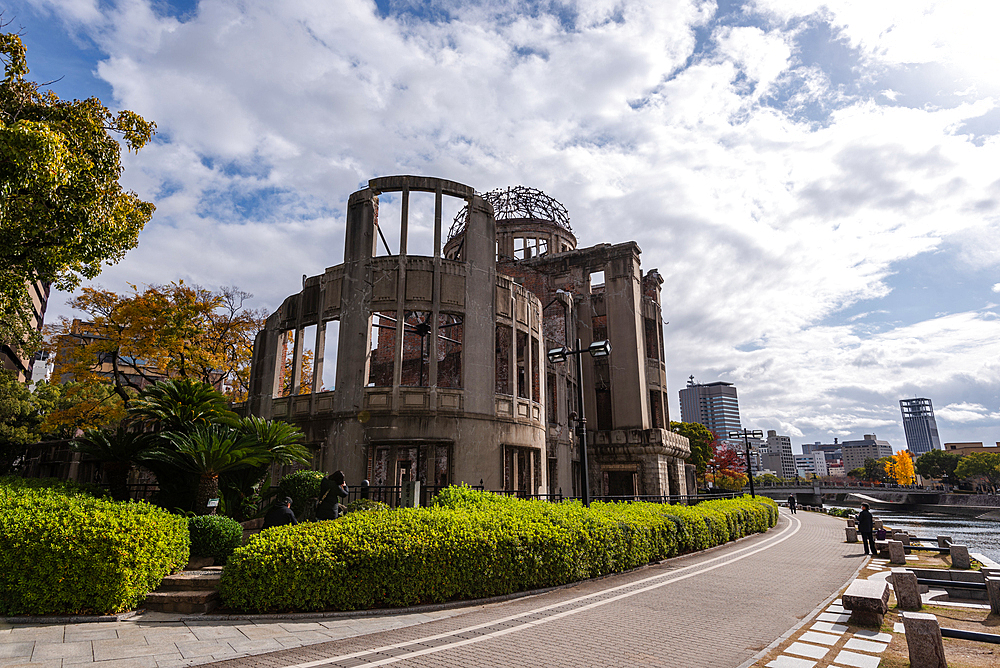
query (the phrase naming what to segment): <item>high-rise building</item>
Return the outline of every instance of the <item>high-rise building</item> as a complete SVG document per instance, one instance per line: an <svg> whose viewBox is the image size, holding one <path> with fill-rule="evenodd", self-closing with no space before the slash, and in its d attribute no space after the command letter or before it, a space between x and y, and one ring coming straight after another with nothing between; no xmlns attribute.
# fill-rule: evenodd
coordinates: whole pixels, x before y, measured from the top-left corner
<svg viewBox="0 0 1000 668"><path fill-rule="evenodd" d="M863 467L867 459L878 459L893 455L892 446L886 441L877 439L876 434L866 434L863 439L852 441L843 441L842 448L844 467L846 472Z"/></svg>
<svg viewBox="0 0 1000 668"><path fill-rule="evenodd" d="M726 439L729 432L741 430L737 392L735 386L731 383L721 381L705 384L696 383L692 375L688 381L687 387L679 391L682 422L700 423L717 435L721 439Z"/></svg>
<svg viewBox="0 0 1000 668"><path fill-rule="evenodd" d="M796 472L802 477L807 478L811 478L814 474L819 477L824 477L828 475L828 470L825 455L822 451L817 451L799 455L794 455Z"/></svg>
<svg viewBox="0 0 1000 668"><path fill-rule="evenodd" d="M768 430L767 434L766 447L769 453L776 454L780 456L781 469L780 474L782 478L789 479L794 478L796 471L795 461L793 453L791 442L788 436L777 435L775 430Z"/></svg>
<svg viewBox="0 0 1000 668"><path fill-rule="evenodd" d="M904 431L908 449L913 455L918 456L930 451L943 449L940 441L931 401L927 398L900 399L900 402Z"/></svg>

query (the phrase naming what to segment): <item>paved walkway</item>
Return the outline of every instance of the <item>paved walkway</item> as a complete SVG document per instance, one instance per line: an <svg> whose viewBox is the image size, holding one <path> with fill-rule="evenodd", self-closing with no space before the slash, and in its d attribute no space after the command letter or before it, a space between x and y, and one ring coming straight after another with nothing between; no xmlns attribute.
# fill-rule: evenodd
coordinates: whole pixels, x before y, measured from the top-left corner
<svg viewBox="0 0 1000 668"><path fill-rule="evenodd" d="M0 668L23 666L114 668L118 666L168 668L199 664L230 667L298 668L372 666L552 666L661 666L673 668L733 668L750 665L770 644L807 621L827 605L866 561L859 544L844 544L844 521L821 514L801 512L793 516L783 511L778 526L769 532L699 554L681 557L643 569L511 601L451 610L375 617L292 621L256 620L207 621L194 619L157 621L154 615L141 615L123 622L64 625L0 626Z"/></svg>

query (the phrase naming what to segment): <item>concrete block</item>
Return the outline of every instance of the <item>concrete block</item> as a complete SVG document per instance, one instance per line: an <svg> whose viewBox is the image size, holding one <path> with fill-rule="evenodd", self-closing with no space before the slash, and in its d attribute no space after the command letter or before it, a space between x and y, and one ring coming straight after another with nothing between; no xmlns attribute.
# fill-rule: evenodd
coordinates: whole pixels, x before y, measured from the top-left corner
<svg viewBox="0 0 1000 668"><path fill-rule="evenodd" d="M990 578L986 578L987 592L991 610L993 613L1000 614L1000 578L988 577Z"/></svg>
<svg viewBox="0 0 1000 668"><path fill-rule="evenodd" d="M922 606L919 587L916 574L904 569L894 568L890 577L897 602L897 607L902 610L919 611Z"/></svg>
<svg viewBox="0 0 1000 668"><path fill-rule="evenodd" d="M858 543L858 533L856 528L849 526L846 529L846 542L851 543Z"/></svg>
<svg viewBox="0 0 1000 668"><path fill-rule="evenodd" d="M883 528L883 524L882 520L878 518L874 518L873 523L873 529L876 530Z"/></svg>
<svg viewBox="0 0 1000 668"><path fill-rule="evenodd" d="M905 565L906 562L905 557L905 553L902 542L895 540L889 540L888 545L891 564Z"/></svg>
<svg viewBox="0 0 1000 668"><path fill-rule="evenodd" d="M967 570L971 568L971 563L967 546L963 545L958 545L952 544L950 547L951 554L952 568Z"/></svg>
<svg viewBox="0 0 1000 668"><path fill-rule="evenodd" d="M847 518L847 523L848 527L856 528L856 523L855 519L851 518Z"/></svg>
<svg viewBox="0 0 1000 668"><path fill-rule="evenodd" d="M910 536L905 532L901 532L897 531L893 532L892 539L900 542L904 545L910 545Z"/></svg>
<svg viewBox="0 0 1000 668"><path fill-rule="evenodd" d="M944 653L943 641L938 621L934 615L916 612L903 612L902 615L911 668L948 668Z"/></svg>
<svg viewBox="0 0 1000 668"><path fill-rule="evenodd" d="M937 538L938 547L943 548L948 547L952 541L952 536L938 535Z"/></svg>
<svg viewBox="0 0 1000 668"><path fill-rule="evenodd" d="M881 626L883 618L888 609L889 591L889 584L882 580L869 580L857 579L852 582L842 596L843 608L851 610L850 623L855 625L877 628Z"/></svg>

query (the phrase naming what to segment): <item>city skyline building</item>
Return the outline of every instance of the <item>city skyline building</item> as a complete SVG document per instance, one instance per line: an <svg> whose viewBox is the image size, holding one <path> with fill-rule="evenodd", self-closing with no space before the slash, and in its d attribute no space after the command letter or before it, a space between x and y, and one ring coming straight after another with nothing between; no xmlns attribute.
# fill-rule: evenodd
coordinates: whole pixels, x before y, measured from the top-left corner
<svg viewBox="0 0 1000 668"><path fill-rule="evenodd" d="M727 440L730 431L738 431L742 429L740 419L737 391L733 383L718 381L706 384L696 383L692 374L689 378L686 388L679 390L681 417L682 422L702 424L716 435L721 440Z"/></svg>
<svg viewBox="0 0 1000 668"><path fill-rule="evenodd" d="M927 398L914 398L899 400L901 410L905 437L908 449L912 454L919 456L931 450L943 450L939 435L931 400Z"/></svg>
<svg viewBox="0 0 1000 668"><path fill-rule="evenodd" d="M893 452L891 445L886 440L879 440L875 434L865 434L863 439L851 441L842 441L842 447L844 470L848 473L853 470L864 466L866 460L892 456Z"/></svg>

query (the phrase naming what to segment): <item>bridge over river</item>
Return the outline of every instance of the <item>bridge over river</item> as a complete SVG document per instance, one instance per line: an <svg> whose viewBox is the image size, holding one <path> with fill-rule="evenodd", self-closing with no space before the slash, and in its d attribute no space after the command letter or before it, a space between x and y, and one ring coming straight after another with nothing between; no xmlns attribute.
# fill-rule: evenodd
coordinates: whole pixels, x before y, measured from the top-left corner
<svg viewBox="0 0 1000 668"><path fill-rule="evenodd" d="M915 486L874 484L801 480L798 484L794 482L760 485L755 485L755 492L778 501L786 500L793 493L800 505L815 505L859 506L863 502L869 502L873 508L880 507L920 512L940 512L971 516L977 516L995 512L1000 520L1000 495L958 494Z"/></svg>

